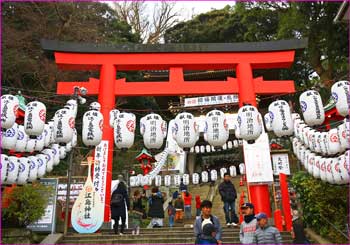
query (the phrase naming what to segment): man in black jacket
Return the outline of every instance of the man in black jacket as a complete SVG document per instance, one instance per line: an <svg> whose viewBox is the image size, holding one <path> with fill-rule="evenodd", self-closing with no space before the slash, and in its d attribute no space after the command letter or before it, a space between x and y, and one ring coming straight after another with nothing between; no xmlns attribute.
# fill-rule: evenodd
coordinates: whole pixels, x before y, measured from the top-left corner
<svg viewBox="0 0 350 245"><path fill-rule="evenodd" d="M221 183L219 187L219 192L221 196L222 200L224 204L225 219L226 219L227 226L232 226L230 225L237 226L238 224L238 218L235 211L235 201L237 197L236 189L235 188L231 181L231 177L228 173L224 173L224 182Z"/></svg>

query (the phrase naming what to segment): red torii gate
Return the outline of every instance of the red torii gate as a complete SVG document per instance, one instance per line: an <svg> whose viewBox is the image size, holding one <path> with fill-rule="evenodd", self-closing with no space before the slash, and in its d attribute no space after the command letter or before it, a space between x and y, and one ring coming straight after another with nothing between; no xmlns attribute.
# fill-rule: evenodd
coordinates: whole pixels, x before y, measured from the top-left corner
<svg viewBox="0 0 350 245"><path fill-rule="evenodd" d="M294 81L266 81L261 77L253 78L253 69L289 68L294 60L295 50L304 48L308 40L285 40L269 42L247 43L180 44L151 45L133 44L124 44L113 46L103 46L45 40L41 40L42 47L49 55L53 55L59 68L65 70L100 70L100 79L91 78L86 82L58 82L57 94L68 95L72 94L74 86L82 86L88 89L87 95L98 95L98 100L101 105L101 112L105 118L104 123L103 140L109 140L108 167L104 219L107 223L110 219L110 204L113 149L114 144L113 137L113 130L109 125L109 111L115 108L115 96L159 96L194 95L239 94L239 107L246 103L256 106L256 94L277 94L294 92ZM117 70L169 70L169 81L153 82L126 82L126 78L116 79ZM191 70L235 69L237 78L227 77L227 81L184 81L183 70ZM255 206L255 212L265 212L270 216L270 205L268 185L251 185L249 189L252 202Z"/></svg>

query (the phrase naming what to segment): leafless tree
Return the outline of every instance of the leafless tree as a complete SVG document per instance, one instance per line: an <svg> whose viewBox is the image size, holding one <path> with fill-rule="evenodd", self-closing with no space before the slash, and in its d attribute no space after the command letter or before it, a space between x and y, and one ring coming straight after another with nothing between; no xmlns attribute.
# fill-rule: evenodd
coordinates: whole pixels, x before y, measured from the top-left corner
<svg viewBox="0 0 350 245"><path fill-rule="evenodd" d="M152 44L160 42L166 30L168 29L178 22L179 13L175 11L174 7L176 3L173 2L162 1L154 5L153 14L152 18L147 12L147 2L143 1L124 1L120 2L114 2L114 7L115 13L118 18L128 23L132 28L134 32L139 34L141 39L145 43Z"/></svg>

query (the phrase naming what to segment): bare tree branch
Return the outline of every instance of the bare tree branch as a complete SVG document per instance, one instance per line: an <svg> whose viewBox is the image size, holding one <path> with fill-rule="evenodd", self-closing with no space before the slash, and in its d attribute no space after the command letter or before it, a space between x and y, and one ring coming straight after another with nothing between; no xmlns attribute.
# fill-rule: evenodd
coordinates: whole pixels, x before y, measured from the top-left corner
<svg viewBox="0 0 350 245"><path fill-rule="evenodd" d="M177 17L180 15L174 10L175 2L169 2L163 1L159 4L155 5L151 23L150 23L148 14L146 14L147 7L147 3L144 1L124 1L122 2L115 2L114 5L115 14L120 20L124 21L130 25L135 33L139 34L140 37L144 43L158 43L162 38L166 30L168 29L178 22Z"/></svg>

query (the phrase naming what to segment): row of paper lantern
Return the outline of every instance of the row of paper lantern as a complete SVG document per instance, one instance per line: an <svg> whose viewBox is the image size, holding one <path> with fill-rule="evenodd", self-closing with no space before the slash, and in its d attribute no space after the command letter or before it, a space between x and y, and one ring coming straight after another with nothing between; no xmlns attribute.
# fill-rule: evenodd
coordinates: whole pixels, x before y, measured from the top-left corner
<svg viewBox="0 0 350 245"><path fill-rule="evenodd" d="M75 146L77 141L77 132L75 128L75 119L77 111L77 104L76 100L69 100L63 108L56 111L53 119L46 124L46 108L44 104L38 101L32 101L27 104L25 112L24 125L18 125L15 123L18 105L18 100L16 96L8 95L1 96L1 106L2 112L1 117L2 123L2 148L19 152L28 152L39 151L53 143L66 144L68 148ZM95 146L99 144L102 139L103 121L102 115L99 111L100 107L99 103L93 102L90 106L90 110L85 113L83 117L83 122L82 139L84 144L88 146Z"/></svg>
<svg viewBox="0 0 350 245"><path fill-rule="evenodd" d="M152 181L154 178L156 186L162 186L162 177L158 175L153 178L149 175L144 176L140 174L139 175L130 177L130 184L132 187L148 185L152 185ZM202 171L201 174L195 173L192 176L192 184L198 184L201 182L206 184L209 180L209 173L211 180L217 180L218 174L216 170L212 170L208 172L206 171ZM172 175L174 176L168 175L164 176L164 185L169 187L172 183L176 186L180 185L182 178L184 184L187 185L190 183L190 177L187 173L183 175ZM220 175L222 179L225 173L229 173L233 177L237 175L236 168L235 166L230 166L228 171L227 168L220 168ZM245 163L240 163L239 168L240 174L245 174Z"/></svg>
<svg viewBox="0 0 350 245"><path fill-rule="evenodd" d="M350 183L350 165L349 161L350 155L350 151L348 150L343 154L337 157L324 157L316 154L312 152L303 145L301 145L296 148L294 153L303 165L308 172L316 178L319 178L323 181L333 184L346 184Z"/></svg>
<svg viewBox="0 0 350 245"><path fill-rule="evenodd" d="M172 185L179 186L182 178L184 185L190 185L190 174L176 175L166 175L163 177L157 174L154 178L150 178L150 176L146 175L139 174L139 175L130 177L130 186L133 187L148 185L152 185L154 180L154 186L170 186ZM213 182L218 179L218 174L216 170L211 170L209 174L207 171L202 171L201 174L197 173L193 173L191 178L192 184L207 183L209 180L209 175L210 173L210 178ZM229 166L229 174L233 177L237 175L236 168L235 166ZM224 175L227 171L227 168L220 168L220 175L222 179Z"/></svg>
<svg viewBox="0 0 350 245"><path fill-rule="evenodd" d="M58 165L61 159L65 159L67 151L71 150L64 146L59 146L58 144L54 144L49 148L43 150L38 154L26 157L8 156L4 154L1 154L1 184L24 184L32 182L42 177L47 173L52 171L54 166Z"/></svg>
<svg viewBox="0 0 350 245"><path fill-rule="evenodd" d="M192 153L206 153L215 152L218 150L220 150L220 147L219 149L214 147L215 146L207 145L202 145L198 146L198 145L196 146L191 148L190 151ZM243 145L243 141L241 140L231 140L233 141L228 141L223 145L221 149L224 150L230 149L237 148L242 145Z"/></svg>
<svg viewBox="0 0 350 245"><path fill-rule="evenodd" d="M300 119L296 119L294 126L295 136L296 136L293 140L293 146L296 147L296 144L303 144L313 152L320 154L324 156L329 156L341 153L350 148L350 125L349 120L345 118L342 124L337 127L325 132L320 132L313 129L309 127Z"/></svg>

